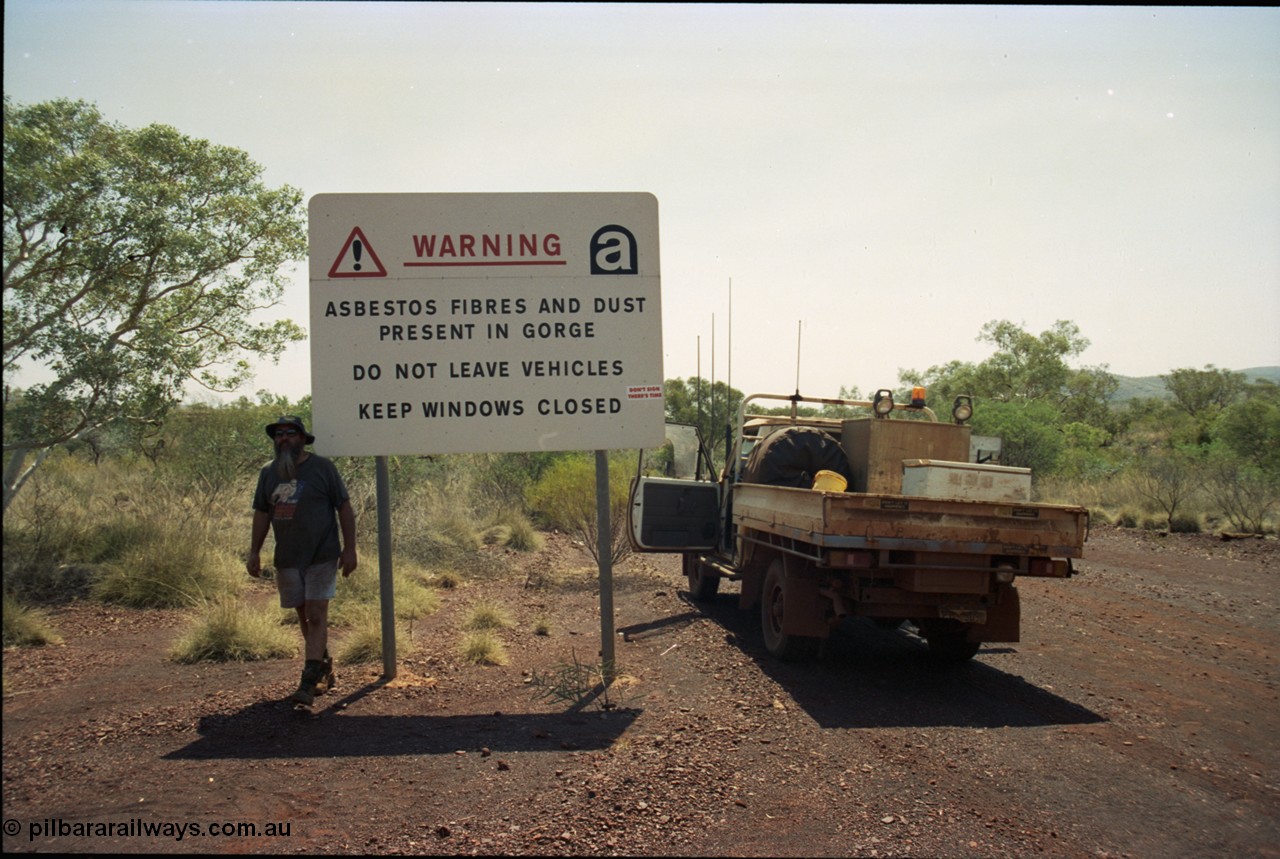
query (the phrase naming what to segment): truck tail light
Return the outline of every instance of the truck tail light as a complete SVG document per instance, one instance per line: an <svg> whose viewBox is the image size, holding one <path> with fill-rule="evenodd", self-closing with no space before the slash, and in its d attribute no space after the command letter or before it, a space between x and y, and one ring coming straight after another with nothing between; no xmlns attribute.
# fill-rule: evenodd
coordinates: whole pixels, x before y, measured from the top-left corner
<svg viewBox="0 0 1280 859"><path fill-rule="evenodd" d="M1026 575L1042 577L1068 578L1074 573L1070 561L1066 559L1030 558Z"/></svg>
<svg viewBox="0 0 1280 859"><path fill-rule="evenodd" d="M829 553L829 566L835 568L866 569L872 567L873 557L872 553L864 550L836 550Z"/></svg>

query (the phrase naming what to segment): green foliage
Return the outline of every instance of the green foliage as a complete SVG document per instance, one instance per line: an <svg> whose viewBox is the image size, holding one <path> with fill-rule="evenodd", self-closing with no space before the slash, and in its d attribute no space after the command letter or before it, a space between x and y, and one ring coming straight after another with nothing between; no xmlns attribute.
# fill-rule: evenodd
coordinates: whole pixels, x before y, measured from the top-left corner
<svg viewBox="0 0 1280 859"><path fill-rule="evenodd" d="M93 597L104 601L142 608L191 606L236 592L244 581L224 555L175 527L155 531L125 550L120 559L107 565L104 573L92 586Z"/></svg>
<svg viewBox="0 0 1280 859"><path fill-rule="evenodd" d="M1268 520L1274 517L1280 508L1280 479L1246 459L1236 457L1221 445L1210 451L1204 472L1205 490L1217 508L1227 519L1234 530L1242 532L1263 533Z"/></svg>
<svg viewBox="0 0 1280 859"><path fill-rule="evenodd" d="M1047 403L1070 419L1084 420L1105 410L1106 401L1116 388L1114 378L1103 368L1072 370L1066 361L1081 354L1090 344L1073 322L1059 321L1039 335L1033 335L1007 320L987 322L977 340L993 344L996 350L989 358L978 364L955 362L931 368L923 373L911 370L901 373L901 382L926 385L934 402L951 402L956 395L967 394L981 400L1013 403L1034 401Z"/></svg>
<svg viewBox="0 0 1280 859"><path fill-rule="evenodd" d="M245 579L239 560L231 555L225 517L235 516L200 504L199 498L186 494L190 487L172 482L164 469L129 459L97 466L69 456L56 456L5 516L5 587L29 600L47 601L89 596L135 605L180 606L235 590ZM235 542L247 539L247 520ZM246 506L242 500L237 512L241 517Z"/></svg>
<svg viewBox="0 0 1280 859"><path fill-rule="evenodd" d="M1205 417L1210 419L1220 413L1237 400L1245 389L1245 374L1217 369L1211 363L1202 370L1186 368L1172 370L1169 374L1160 376L1178 407L1194 418Z"/></svg>
<svg viewBox="0 0 1280 859"><path fill-rule="evenodd" d="M521 509L511 508L503 508L492 515L491 522L484 532L484 543L504 546L515 551L524 552L535 551L542 547L543 542L527 515Z"/></svg>
<svg viewBox="0 0 1280 859"><path fill-rule="evenodd" d="M507 522L508 533L503 544L516 551L525 552L531 552L536 551L542 547L543 543L542 539L527 517L522 514L517 518L512 518Z"/></svg>
<svg viewBox="0 0 1280 859"><path fill-rule="evenodd" d="M1174 520L1191 499L1201 482L1199 465L1191 455L1181 450L1163 450L1150 453L1135 471L1135 481L1139 493L1164 513L1165 525L1172 531Z"/></svg>
<svg viewBox="0 0 1280 859"><path fill-rule="evenodd" d="M478 491L472 475L462 463L438 456L433 463L421 458L403 457L389 461L392 533L396 535L396 554L427 566L458 565L476 560L482 541L482 515L477 508L486 503ZM357 514L358 539L371 544L377 541L376 491L370 474L367 483L357 458L340 457L335 460L343 474ZM418 472L417 477L407 477L410 472ZM373 458L363 458L370 464Z"/></svg>
<svg viewBox="0 0 1280 859"><path fill-rule="evenodd" d="M510 614L503 606L488 600L481 600L472 605L463 624L463 629L468 631L501 629L510 628L513 624Z"/></svg>
<svg viewBox="0 0 1280 859"><path fill-rule="evenodd" d="M288 403L270 402L253 403L243 398L227 406L190 405L174 410L164 428L162 453L157 456L157 464L174 480L182 483L198 494L201 505L215 504L232 493L244 494L246 485L251 493L259 471L274 455L272 443L263 429L282 414L292 413Z"/></svg>
<svg viewBox="0 0 1280 859"><path fill-rule="evenodd" d="M369 611L379 615L381 608L380 562L377 555L372 553L361 557L357 571L346 577L339 574L336 596L329 609L329 625L335 627L346 627L360 624ZM410 620L429 615L439 610L441 602L438 592L425 584L428 574L422 566L411 559L397 556L392 562L392 579L394 611L397 618Z"/></svg>
<svg viewBox="0 0 1280 859"><path fill-rule="evenodd" d="M1160 377L1173 397L1173 408L1189 417L1191 433L1187 441L1199 445L1208 444L1211 440L1211 428L1216 419L1241 396L1245 386L1245 374L1216 369L1208 364L1204 370L1178 369Z"/></svg>
<svg viewBox="0 0 1280 859"><path fill-rule="evenodd" d="M593 455L567 454L555 462L529 490L527 500L532 511L551 527L558 528L580 539L593 559L599 561L596 477L596 465ZM609 460L609 489L611 545L610 549L612 562L617 563L631 552L625 528L631 478L634 470L634 453L614 451Z"/></svg>
<svg viewBox="0 0 1280 859"><path fill-rule="evenodd" d="M468 463L470 471L474 472L477 492L500 510L522 509L527 491L560 456L557 452L517 452L504 453L469 454L458 458Z"/></svg>
<svg viewBox="0 0 1280 859"><path fill-rule="evenodd" d="M53 627L47 612L42 609L25 605L7 591L3 597L3 647L41 646L62 643L62 638Z"/></svg>
<svg viewBox="0 0 1280 859"><path fill-rule="evenodd" d="M1280 482L1280 385L1263 381L1247 387L1244 401L1234 403L1222 409L1213 426L1213 435L1236 457L1249 466L1258 470L1263 479Z"/></svg>
<svg viewBox="0 0 1280 859"><path fill-rule="evenodd" d="M723 467L725 455L725 424L734 425L743 399L743 392L730 387L723 382L712 383L700 377L691 377L687 379L673 378L664 382L665 412L667 421L697 426L712 457L716 469Z"/></svg>
<svg viewBox="0 0 1280 859"><path fill-rule="evenodd" d="M234 597L224 596L204 602L188 628L175 643L168 654L171 660L184 664L191 664L203 661L225 662L230 661L254 661L290 657L298 651L298 638L280 624L280 612L272 606L251 606Z"/></svg>
<svg viewBox="0 0 1280 859"><path fill-rule="evenodd" d="M1070 422L1062 427L1063 446L1056 471L1059 476L1070 478L1097 478L1113 472L1115 467L1107 453L1106 447L1112 437L1106 430L1081 422Z"/></svg>
<svg viewBox="0 0 1280 859"><path fill-rule="evenodd" d="M343 635L335 653L335 658L338 663L353 664L376 663L382 661L382 635L381 618L376 609L366 606L362 612L356 617L349 630ZM400 625L396 624L395 628L396 652L399 656L411 652L410 643L405 638Z"/></svg>
<svg viewBox="0 0 1280 859"><path fill-rule="evenodd" d="M291 187L269 188L261 180L263 170L242 151L190 138L162 124L135 130L107 122L93 106L82 101L59 100L24 106L4 98L4 367L6 373L35 362L51 370L55 378L5 398L4 447L10 458L5 471L5 508L43 459L40 453L123 419L138 425L157 425L175 404L190 380L215 390L233 390L250 376L245 353L274 358L305 335L293 321L258 322L258 311L278 303L286 283L284 266L306 255L303 193Z"/></svg>
<svg viewBox="0 0 1280 859"><path fill-rule="evenodd" d="M1001 464L1010 466L1031 468L1033 475L1047 475L1053 473L1063 452L1064 438L1059 429L1060 415L1050 403L1036 401L1016 402L985 402L980 409L976 408L972 425L974 434L996 436L1003 438Z"/></svg>
<svg viewBox="0 0 1280 859"><path fill-rule="evenodd" d="M509 661L506 649L504 644L491 629L470 630L463 636L460 646L461 657L471 664L495 666L504 665Z"/></svg>
<svg viewBox="0 0 1280 859"><path fill-rule="evenodd" d="M902 372L901 381L925 386L933 403L951 403L958 394L971 395L975 401L974 433L1003 437L1002 464L1029 467L1039 476L1047 476L1058 466L1065 448L1072 449L1073 445L1061 438L1064 428L1074 423L1087 425L1109 433L1118 428L1111 419L1108 402L1118 383L1105 367L1071 369L1067 360L1079 356L1090 344L1073 322L1061 321L1037 336L1006 320L986 323L977 340L991 343L997 351L980 364L953 362L921 372L911 370ZM1089 440L1076 430L1073 451L1063 465L1077 472L1102 465L1090 456Z"/></svg>
<svg viewBox="0 0 1280 859"><path fill-rule="evenodd" d="M439 589L449 590L457 588L461 582L461 578L456 571L448 570L442 570L435 573L429 580L429 584L433 587Z"/></svg>
<svg viewBox="0 0 1280 859"><path fill-rule="evenodd" d="M534 672L531 679L531 689L536 700L557 703L566 703L578 708L593 702L600 709L606 711L612 710L638 696L626 694L634 691L635 679L628 675L619 675L612 663L585 664L578 659L575 652L571 650L571 662L557 665L547 672Z"/></svg>

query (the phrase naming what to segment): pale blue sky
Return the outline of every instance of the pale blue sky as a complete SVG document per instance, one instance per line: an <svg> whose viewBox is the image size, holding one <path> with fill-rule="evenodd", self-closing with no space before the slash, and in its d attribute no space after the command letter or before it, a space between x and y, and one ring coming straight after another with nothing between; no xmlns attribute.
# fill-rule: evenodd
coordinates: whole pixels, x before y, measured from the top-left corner
<svg viewBox="0 0 1280 859"><path fill-rule="evenodd" d="M799 385L805 394L834 395L842 384L868 391L897 384L898 370L987 357L991 348L974 340L984 322L1005 317L1038 333L1058 319L1074 320L1093 344L1079 361L1135 377L1212 364L1235 369L1280 363L1280 9L388 3L74 2L10 0L5 5L4 91L21 103L68 96L93 101L110 120L134 126L156 122L251 153L273 184L290 183L307 194L362 192L649 191L660 200L665 376L690 376L699 366L710 377L713 313L718 380L728 372L730 279L732 283L732 384L747 391L791 392L796 386L796 327L804 323ZM302 343L251 385L296 397L310 390L309 346ZM300 264L281 312L307 323L309 284Z"/></svg>

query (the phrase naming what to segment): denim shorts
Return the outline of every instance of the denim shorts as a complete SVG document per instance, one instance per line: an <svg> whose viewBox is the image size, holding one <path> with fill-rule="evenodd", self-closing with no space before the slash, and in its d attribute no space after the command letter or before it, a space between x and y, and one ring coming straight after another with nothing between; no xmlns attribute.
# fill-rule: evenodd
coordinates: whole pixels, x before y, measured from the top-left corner
<svg viewBox="0 0 1280 859"><path fill-rule="evenodd" d="M335 597L338 565L338 559L313 565L304 569L279 569L276 576L281 608L296 608L302 606L305 601L331 600Z"/></svg>

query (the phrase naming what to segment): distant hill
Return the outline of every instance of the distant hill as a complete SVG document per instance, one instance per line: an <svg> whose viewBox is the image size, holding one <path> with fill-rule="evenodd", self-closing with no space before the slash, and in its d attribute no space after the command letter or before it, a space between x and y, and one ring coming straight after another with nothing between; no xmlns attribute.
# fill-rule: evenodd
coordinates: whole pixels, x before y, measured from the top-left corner
<svg viewBox="0 0 1280 859"><path fill-rule="evenodd" d="M1115 375L1120 386L1110 402L1119 403L1126 403L1133 399L1145 399L1149 398L1166 399L1171 397L1164 383L1159 376L1131 377ZM1247 381L1265 380L1280 384L1280 366L1249 368L1239 371L1245 374Z"/></svg>

